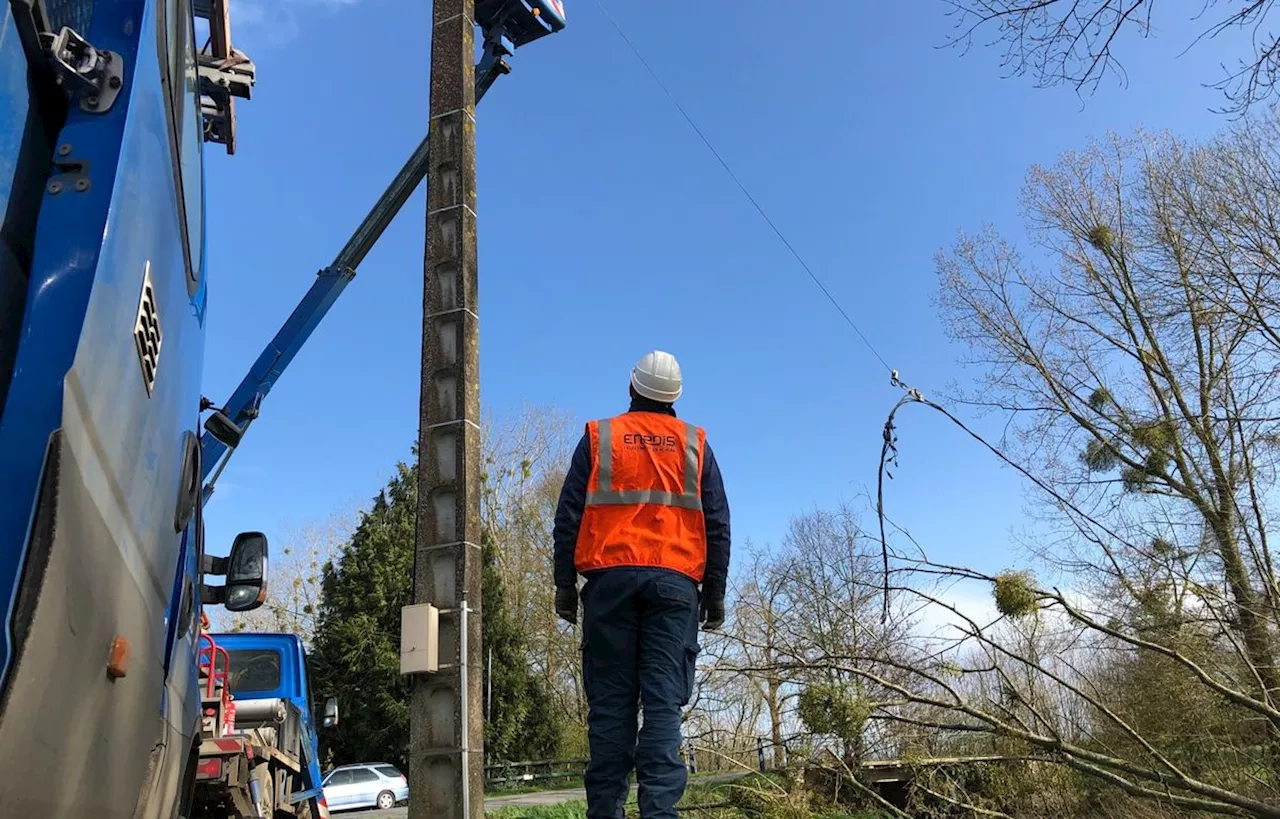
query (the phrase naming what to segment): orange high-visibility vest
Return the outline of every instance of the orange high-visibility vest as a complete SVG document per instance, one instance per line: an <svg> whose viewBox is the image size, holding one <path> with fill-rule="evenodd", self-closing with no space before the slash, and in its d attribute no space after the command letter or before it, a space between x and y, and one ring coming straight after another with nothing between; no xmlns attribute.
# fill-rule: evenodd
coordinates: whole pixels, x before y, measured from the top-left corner
<svg viewBox="0 0 1280 819"><path fill-rule="evenodd" d="M701 582L706 564L706 537L701 495L701 476L705 437L704 429L661 413L630 412L611 419L588 422L587 429L592 453L586 500L575 550L575 567L581 573L613 567L659 567L674 570Z"/></svg>

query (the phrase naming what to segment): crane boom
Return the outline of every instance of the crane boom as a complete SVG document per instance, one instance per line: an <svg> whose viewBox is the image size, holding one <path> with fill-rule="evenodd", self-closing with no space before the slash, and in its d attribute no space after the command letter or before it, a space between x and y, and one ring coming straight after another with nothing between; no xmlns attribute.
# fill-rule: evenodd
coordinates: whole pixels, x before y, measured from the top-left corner
<svg viewBox="0 0 1280 819"><path fill-rule="evenodd" d="M202 502L207 502L221 473L252 422L257 418L261 403L355 275L355 271L424 178L428 169L429 139L425 136L330 265L320 270L316 280L236 388L227 402L207 419L201 440ZM518 47L564 28L564 12L560 0L480 0L476 4L476 23L484 32L484 52L476 69L475 98L477 105L498 77L511 71L505 59Z"/></svg>

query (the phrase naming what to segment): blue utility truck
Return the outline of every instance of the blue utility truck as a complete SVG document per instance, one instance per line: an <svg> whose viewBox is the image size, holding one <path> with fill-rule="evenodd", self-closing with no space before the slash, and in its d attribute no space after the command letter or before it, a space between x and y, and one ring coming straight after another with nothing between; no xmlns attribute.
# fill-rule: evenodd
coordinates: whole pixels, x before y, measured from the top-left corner
<svg viewBox="0 0 1280 819"><path fill-rule="evenodd" d="M271 388L354 274L356 267L425 175L428 143L424 140L333 263L328 266L226 404L218 405L200 395L209 304L206 247L220 238L206 234L205 151L217 144L233 155L237 144L236 102L249 99L257 77L254 63L232 45L229 0L0 0L0 513L0 814L48 819L183 819L325 815L315 766L313 717L305 686L279 696L235 697L234 635L211 636L204 626L206 606L247 612L265 601L268 546L261 532L238 535L227 557L213 557L204 540L203 504ZM505 72L513 49L564 28L561 0L475 0L475 21L484 34L476 98ZM279 656L297 658L295 683L306 678L297 643Z"/></svg>

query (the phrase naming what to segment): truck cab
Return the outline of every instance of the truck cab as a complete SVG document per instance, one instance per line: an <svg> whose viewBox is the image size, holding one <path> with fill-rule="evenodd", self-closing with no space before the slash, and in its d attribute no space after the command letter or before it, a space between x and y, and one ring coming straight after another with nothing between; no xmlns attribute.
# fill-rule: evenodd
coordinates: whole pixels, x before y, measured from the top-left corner
<svg viewBox="0 0 1280 819"><path fill-rule="evenodd" d="M301 742L306 789L292 797L298 801L314 800L318 806L312 815L320 815L319 804L322 800L320 767L318 756L318 728L334 726L338 721L337 701L331 698L326 704L322 714L317 715L310 687L305 647L297 635L278 633L242 633L215 633L213 641L228 654L228 685L234 701L237 715L261 712L274 708L276 703L283 701L291 703L300 715L302 733Z"/></svg>

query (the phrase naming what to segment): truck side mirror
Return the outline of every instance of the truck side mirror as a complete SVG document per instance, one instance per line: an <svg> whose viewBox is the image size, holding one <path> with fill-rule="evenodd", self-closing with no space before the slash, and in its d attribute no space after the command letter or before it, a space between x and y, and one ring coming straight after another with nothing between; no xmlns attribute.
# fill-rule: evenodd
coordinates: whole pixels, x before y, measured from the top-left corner
<svg viewBox="0 0 1280 819"><path fill-rule="evenodd" d="M246 612L258 608L266 600L267 588L268 544L266 536L259 532L247 532L237 535L228 558L224 596L226 610L234 612Z"/></svg>
<svg viewBox="0 0 1280 819"><path fill-rule="evenodd" d="M323 713L323 719L322 724L324 728L330 728L336 726L339 721L339 707L337 697L331 697L326 700Z"/></svg>

